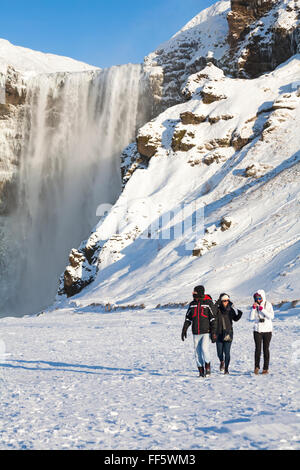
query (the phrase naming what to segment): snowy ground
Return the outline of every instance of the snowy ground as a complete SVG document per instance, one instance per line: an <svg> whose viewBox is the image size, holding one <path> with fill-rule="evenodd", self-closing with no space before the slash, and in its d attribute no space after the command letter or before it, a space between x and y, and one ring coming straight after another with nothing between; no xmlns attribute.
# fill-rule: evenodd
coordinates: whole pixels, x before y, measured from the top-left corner
<svg viewBox="0 0 300 470"><path fill-rule="evenodd" d="M271 345L271 372L269 376L253 376L253 351L252 325L248 320L248 311L235 327L235 339L232 350L231 376L224 376L219 372L215 346L211 345L213 364L213 375L206 379L198 379L195 368L190 331L187 342L182 343L180 337L185 310L145 310L102 314L90 311L59 311L36 317L1 319L0 341L2 345L1 374L1 425L0 449L152 449L300 449L300 408L299 385L300 355L299 349L300 311L299 306L293 309L283 308L276 311L273 341Z"/></svg>

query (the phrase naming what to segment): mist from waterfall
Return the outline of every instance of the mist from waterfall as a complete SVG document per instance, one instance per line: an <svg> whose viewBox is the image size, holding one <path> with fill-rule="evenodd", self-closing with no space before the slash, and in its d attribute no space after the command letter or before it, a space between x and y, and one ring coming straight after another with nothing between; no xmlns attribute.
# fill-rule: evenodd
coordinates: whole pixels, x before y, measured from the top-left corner
<svg viewBox="0 0 300 470"><path fill-rule="evenodd" d="M125 65L103 70L75 73L62 73L36 76L29 79L23 132L24 136L19 177L19 202L16 212L8 217L4 229L7 248L5 286L2 290L2 314L22 315L37 312L49 305L54 299L57 291L59 277L68 263L68 256L71 249L78 246L87 237L97 222L96 209L100 203L114 203L121 192L120 153L135 137L137 128L147 120L147 110L140 104L144 97L142 87L142 68L138 65Z"/></svg>

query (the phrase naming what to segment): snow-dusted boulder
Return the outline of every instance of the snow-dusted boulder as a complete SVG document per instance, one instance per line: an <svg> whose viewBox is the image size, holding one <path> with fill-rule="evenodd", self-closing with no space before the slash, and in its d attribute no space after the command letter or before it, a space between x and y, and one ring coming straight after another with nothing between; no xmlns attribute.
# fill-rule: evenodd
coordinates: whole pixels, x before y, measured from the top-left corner
<svg viewBox="0 0 300 470"><path fill-rule="evenodd" d="M180 117L182 124L186 125L193 124L199 124L203 122L207 119L207 116L204 114L198 114L191 111L186 111L182 113L181 112Z"/></svg>
<svg viewBox="0 0 300 470"><path fill-rule="evenodd" d="M261 163L253 163L247 167L245 171L245 175L246 177L255 178L260 178L266 174L267 172L271 171L273 167L270 165L265 164Z"/></svg>
<svg viewBox="0 0 300 470"><path fill-rule="evenodd" d="M161 137L163 131L163 127L155 125L156 124L151 122L140 129L137 135L137 149L138 153L145 157L150 158L154 156L160 146L162 142Z"/></svg>
<svg viewBox="0 0 300 470"><path fill-rule="evenodd" d="M81 291L85 287L91 283L95 278L96 272L97 274L97 269L95 265L91 265L86 257L83 252L73 249L70 254L69 259L70 265L66 269L60 281L59 295L66 295L67 297L71 297L75 295Z"/></svg>

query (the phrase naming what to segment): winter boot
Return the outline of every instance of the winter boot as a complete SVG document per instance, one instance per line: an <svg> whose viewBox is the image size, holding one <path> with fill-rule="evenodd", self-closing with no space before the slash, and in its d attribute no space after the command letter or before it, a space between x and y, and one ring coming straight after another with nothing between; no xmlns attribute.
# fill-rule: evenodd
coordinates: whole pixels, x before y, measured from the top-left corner
<svg viewBox="0 0 300 470"><path fill-rule="evenodd" d="M223 372L225 368L225 363L226 362L222 361L220 363L220 371Z"/></svg>
<svg viewBox="0 0 300 470"><path fill-rule="evenodd" d="M262 372L263 375L265 375L269 374L268 370L264 369Z"/></svg>
<svg viewBox="0 0 300 470"><path fill-rule="evenodd" d="M254 374L257 375L259 374L259 369L257 366L254 371Z"/></svg>
<svg viewBox="0 0 300 470"><path fill-rule="evenodd" d="M201 377L205 377L205 371L204 367L198 367L199 372L199 376Z"/></svg>
<svg viewBox="0 0 300 470"><path fill-rule="evenodd" d="M224 373L224 375L229 375L229 371L228 368L225 368Z"/></svg>
<svg viewBox="0 0 300 470"><path fill-rule="evenodd" d="M205 367L206 375L209 376L211 375L211 367L210 363L205 363Z"/></svg>

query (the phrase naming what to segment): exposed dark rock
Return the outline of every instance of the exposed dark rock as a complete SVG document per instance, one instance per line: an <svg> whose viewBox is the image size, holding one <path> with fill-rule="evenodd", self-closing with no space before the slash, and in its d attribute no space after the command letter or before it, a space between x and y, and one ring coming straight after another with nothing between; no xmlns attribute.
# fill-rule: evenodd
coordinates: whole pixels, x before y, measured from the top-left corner
<svg viewBox="0 0 300 470"><path fill-rule="evenodd" d="M121 172L123 187L127 184L131 177L137 169L147 169L149 162L149 158L140 154L137 150L137 144L133 143L128 146L124 150L121 155Z"/></svg>
<svg viewBox="0 0 300 470"><path fill-rule="evenodd" d="M239 40L244 39L249 30L250 25L256 20L262 16L270 10L274 6L275 0L231 0L231 11L228 15L229 31L228 41L232 47L236 46Z"/></svg>
<svg viewBox="0 0 300 470"><path fill-rule="evenodd" d="M223 217L221 221L221 230L222 232L226 231L230 229L232 225L232 220L227 217Z"/></svg>
<svg viewBox="0 0 300 470"><path fill-rule="evenodd" d="M90 284L95 278L97 271L96 266L90 264L87 258L83 252L73 249L70 254L69 259L70 264L66 269L61 279L60 284L59 295L67 295L67 297L71 297L79 293L82 289Z"/></svg>
<svg viewBox="0 0 300 470"><path fill-rule="evenodd" d="M232 10L228 15L229 32L228 39L231 49L229 56L226 63L227 68L231 67L230 72L234 75L255 78L266 72L273 70L279 65L287 60L299 50L300 38L299 25L300 15L295 4L291 1L286 5L282 1L268 0L232 0ZM284 23L279 25L277 21L284 8L292 13L297 19L291 22L292 26Z"/></svg>
<svg viewBox="0 0 300 470"><path fill-rule="evenodd" d="M26 90L19 73L14 70L10 65L7 69L5 89L5 104L8 105L19 106L25 104L26 98Z"/></svg>
<svg viewBox="0 0 300 470"><path fill-rule="evenodd" d="M186 136L192 138L194 137L194 135L190 133L188 133L187 129L182 129L178 128L180 129L176 129L173 135L172 144L172 148L174 152L181 151L186 152L190 150L195 147L195 143L194 143L190 141L185 141L184 139Z"/></svg>
<svg viewBox="0 0 300 470"><path fill-rule="evenodd" d="M186 125L193 124L199 124L205 121L206 120L206 116L204 115L199 115L194 113L190 111L186 111L186 112L180 114L180 117L182 124Z"/></svg>
<svg viewBox="0 0 300 470"><path fill-rule="evenodd" d="M139 153L144 156L150 158L152 158L155 154L159 147L161 143L159 140L155 139L155 137L150 134L148 135L139 135L137 138L137 148Z"/></svg>

